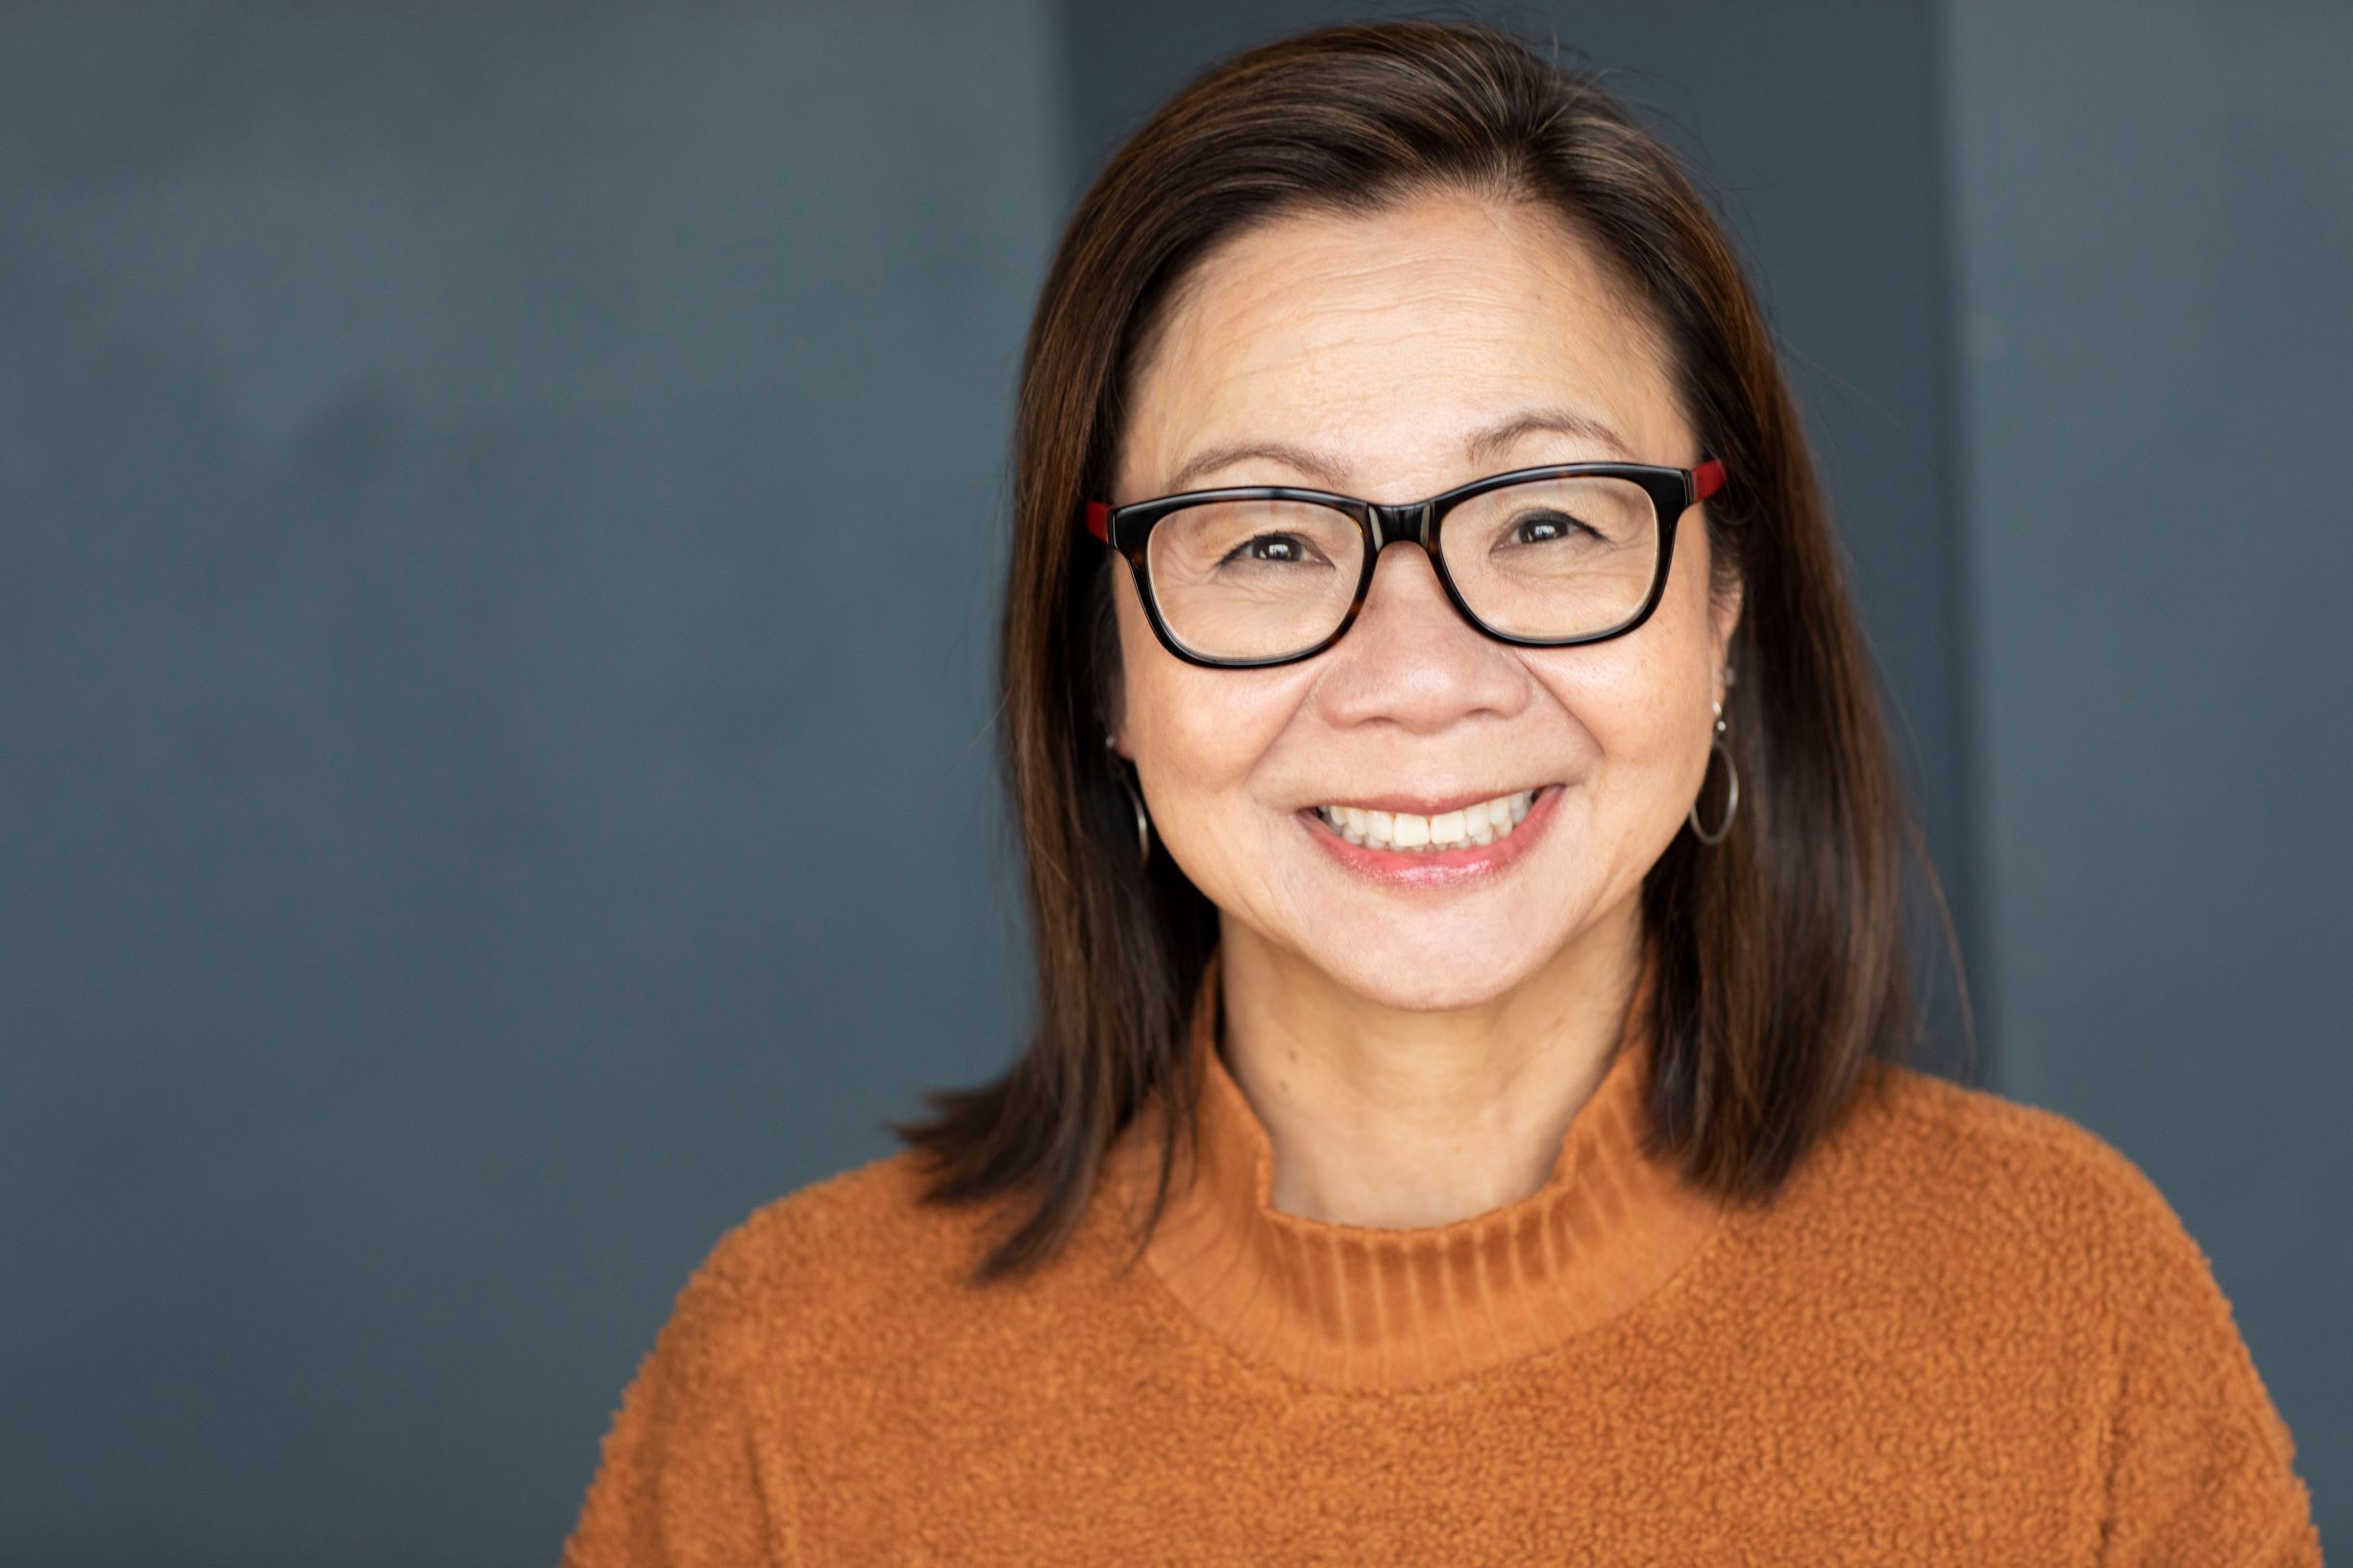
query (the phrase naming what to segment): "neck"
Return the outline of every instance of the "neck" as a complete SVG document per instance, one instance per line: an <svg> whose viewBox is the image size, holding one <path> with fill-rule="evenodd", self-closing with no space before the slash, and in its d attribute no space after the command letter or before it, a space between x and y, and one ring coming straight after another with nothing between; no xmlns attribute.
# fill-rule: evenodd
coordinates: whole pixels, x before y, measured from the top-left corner
<svg viewBox="0 0 2353 1568"><path fill-rule="evenodd" d="M1609 1066L1638 978L1642 957L1640 913L1629 899L1618 915L1591 928L1511 990L1472 1006L1420 1010L1392 1006L1350 991L1295 952L1274 947L1230 918L1222 925L1223 1062L1266 1131L1273 1152L1272 1202L1278 1212L1338 1223L1378 1227L1435 1226L1491 1211L1537 1191L1551 1173L1566 1130Z"/></svg>
<svg viewBox="0 0 2353 1568"><path fill-rule="evenodd" d="M1370 1225L1301 1215L1276 1204L1274 1140L1219 1049L1221 954L1213 952L1195 993L1174 1080L1146 1097L1110 1153L1106 1186L1132 1226L1142 1221L1164 1173L1166 1206L1145 1247L1151 1269L1176 1303L1240 1354L1328 1387L1396 1388L1430 1384L1519 1359L1616 1318L1659 1289L1713 1233L1726 1211L1681 1178L1671 1160L1643 1151L1657 967L1649 954L1601 1078L1557 1138L1542 1186L1515 1199L1435 1224ZM1450 1194L1440 1208L1458 1208L1465 1192L1442 1160L1396 1181L1372 1180L1360 1188L1389 1211L1416 1211L1411 1188L1435 1183ZM1192 1106L1190 1137L1168 1124L1172 1096Z"/></svg>

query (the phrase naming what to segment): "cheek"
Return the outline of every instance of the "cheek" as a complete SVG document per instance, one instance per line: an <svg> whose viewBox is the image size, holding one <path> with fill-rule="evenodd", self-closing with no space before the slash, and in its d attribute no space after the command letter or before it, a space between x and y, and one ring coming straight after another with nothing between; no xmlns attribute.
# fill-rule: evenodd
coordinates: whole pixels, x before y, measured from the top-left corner
<svg viewBox="0 0 2353 1568"><path fill-rule="evenodd" d="M1704 710L1704 692L1695 698L1681 673L1636 649L1604 655L1596 648L1581 660L1576 649L1536 653L1537 675L1569 720L1590 776L1598 781L1623 772L1647 772L1677 763L1696 728L1680 711L1696 699Z"/></svg>
<svg viewBox="0 0 2353 1568"><path fill-rule="evenodd" d="M1238 810L1249 803L1240 792L1251 772L1269 749L1296 703L1291 678L1279 673L1206 669L1181 661L1162 646L1149 625L1132 579L1123 565L1115 580L1127 739L1156 814L1167 813L1171 834L1181 834L1185 818L1213 813L1221 807Z"/></svg>
<svg viewBox="0 0 2353 1568"><path fill-rule="evenodd" d="M1680 552L1665 598L1648 623L1630 635L1585 648L1530 651L1530 664L1568 719L1583 755L1591 809L1624 822L1679 817L1706 765L1714 692L1710 629L1704 592L1688 550Z"/></svg>

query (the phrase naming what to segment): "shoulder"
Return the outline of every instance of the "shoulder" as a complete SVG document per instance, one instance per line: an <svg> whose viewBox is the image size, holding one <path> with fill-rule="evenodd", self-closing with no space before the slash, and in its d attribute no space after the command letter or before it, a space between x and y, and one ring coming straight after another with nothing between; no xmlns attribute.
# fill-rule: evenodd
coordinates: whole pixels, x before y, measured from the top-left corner
<svg viewBox="0 0 2353 1568"><path fill-rule="evenodd" d="M1843 1117L1811 1151L1775 1203L1741 1225L1752 1266L1740 1283L1785 1321L1829 1322L1815 1338L1843 1352L1911 1364L1925 1381L1981 1389L1987 1412L2058 1412L2080 1433L2116 1560L2218 1560L2257 1539L2307 1540L2310 1500L2293 1469L2293 1442L2255 1365L2206 1255L2150 1176L2111 1141L2066 1115L1900 1066L1875 1062Z"/></svg>
<svg viewBox="0 0 2353 1568"><path fill-rule="evenodd" d="M1817 1196L1863 1207L1909 1213L1932 1212L1978 1230L2006 1230L2020 1237L2063 1236L2075 1244L2120 1254L2177 1250L2190 1241L2178 1216L2150 1177L2113 1142L2065 1115L1906 1066L1874 1062L1846 1115L1818 1150Z"/></svg>
<svg viewBox="0 0 2353 1568"><path fill-rule="evenodd" d="M2207 1256L2154 1181L2114 1143L2069 1116L1900 1066L1875 1062L1846 1114L1813 1149L1776 1200L1740 1225L1753 1264L1802 1298L1852 1304L2016 1366L2027 1360L2094 1379L2086 1394L2113 1407L2125 1382L2146 1390L2172 1379L2206 1384L2206 1397L2260 1414L2262 1404L2244 1343Z"/></svg>
<svg viewBox="0 0 2353 1568"><path fill-rule="evenodd" d="M723 1302L734 1334L767 1360L884 1352L898 1336L895 1327L956 1312L968 1298L968 1276L992 1237L985 1233L988 1211L922 1203L925 1184L918 1151L903 1149L823 1178L762 1204L717 1239L684 1289L682 1301L699 1297Z"/></svg>
<svg viewBox="0 0 2353 1568"><path fill-rule="evenodd" d="M2013 1337L2049 1328L2045 1344L2072 1347L2066 1368L2095 1398L2106 1539L2118 1561L2217 1560L2269 1539L2298 1561L2318 1561L2308 1491L2294 1468L2294 1442L2256 1365L2208 1256L2148 1174L2111 1142L2067 1116L1924 1074L1880 1066L1881 1093L1862 1095L1825 1169L1846 1176L1846 1199L1857 1212L1900 1215L1906 1183L1922 1194L1908 1239L1945 1279L1970 1281L1973 1311Z"/></svg>
<svg viewBox="0 0 2353 1568"><path fill-rule="evenodd" d="M1899 1065L1874 1062L1843 1115L1807 1155L1777 1199L1749 1227L1755 1245L1815 1287L1885 1292L1941 1319L1970 1314L2021 1331L2031 1323L2075 1350L2114 1343L2124 1316L2152 1298L2218 1302L2206 1258L2153 1180L2117 1145L2070 1116Z"/></svg>
<svg viewBox="0 0 2353 1568"><path fill-rule="evenodd" d="M753 1301L820 1290L829 1297L853 1296L866 1288L896 1290L937 1266L969 1225L919 1204L920 1182L914 1150L902 1150L866 1162L766 1201L719 1237L697 1273L723 1283L730 1292Z"/></svg>

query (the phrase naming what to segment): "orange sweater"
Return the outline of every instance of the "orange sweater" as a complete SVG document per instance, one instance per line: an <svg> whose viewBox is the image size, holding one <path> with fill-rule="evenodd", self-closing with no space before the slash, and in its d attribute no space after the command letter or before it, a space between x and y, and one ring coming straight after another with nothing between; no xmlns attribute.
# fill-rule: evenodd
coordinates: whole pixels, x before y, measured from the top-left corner
<svg viewBox="0 0 2353 1568"><path fill-rule="evenodd" d="M2300 1568L2321 1557L2292 1447L2201 1252L2151 1183L2116 1149L2066 1118L1906 1068L1875 1065L1853 1108L1767 1212L1718 1209L1641 1155L1635 1136L1649 1041L1646 971L1617 1053L1537 1193L1444 1227L1391 1231L1311 1221L1271 1208L1271 1144L1219 1054L1214 962L1193 1013L1203 1139L1142 1266L1122 1273L1123 1213L1147 1170L1149 1109L1117 1144L1074 1245L1040 1276L976 1292L959 1279L981 1238L974 1214L917 1208L913 1150L879 1159L768 1204L724 1237L692 1277L622 1401L563 1560L568 1568L783 1564L1433 1563L2160 1564Z"/></svg>

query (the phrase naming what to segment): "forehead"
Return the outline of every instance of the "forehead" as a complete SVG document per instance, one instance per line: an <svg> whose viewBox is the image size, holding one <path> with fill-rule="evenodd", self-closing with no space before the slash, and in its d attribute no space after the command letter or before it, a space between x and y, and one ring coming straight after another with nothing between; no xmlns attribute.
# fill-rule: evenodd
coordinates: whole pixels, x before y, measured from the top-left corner
<svg viewBox="0 0 2353 1568"><path fill-rule="evenodd" d="M1209 252L1182 281L1140 359L1119 462L1122 499L1133 499L1207 447L1263 439L1318 447L1343 461L1370 494L1391 480L1437 485L1460 474L1465 436L1527 406L1569 407L1609 424L1644 461L1683 461L1688 437L1651 314L1581 236L1550 210L1449 195L1421 197L1374 215L1291 214L1252 227Z"/></svg>

